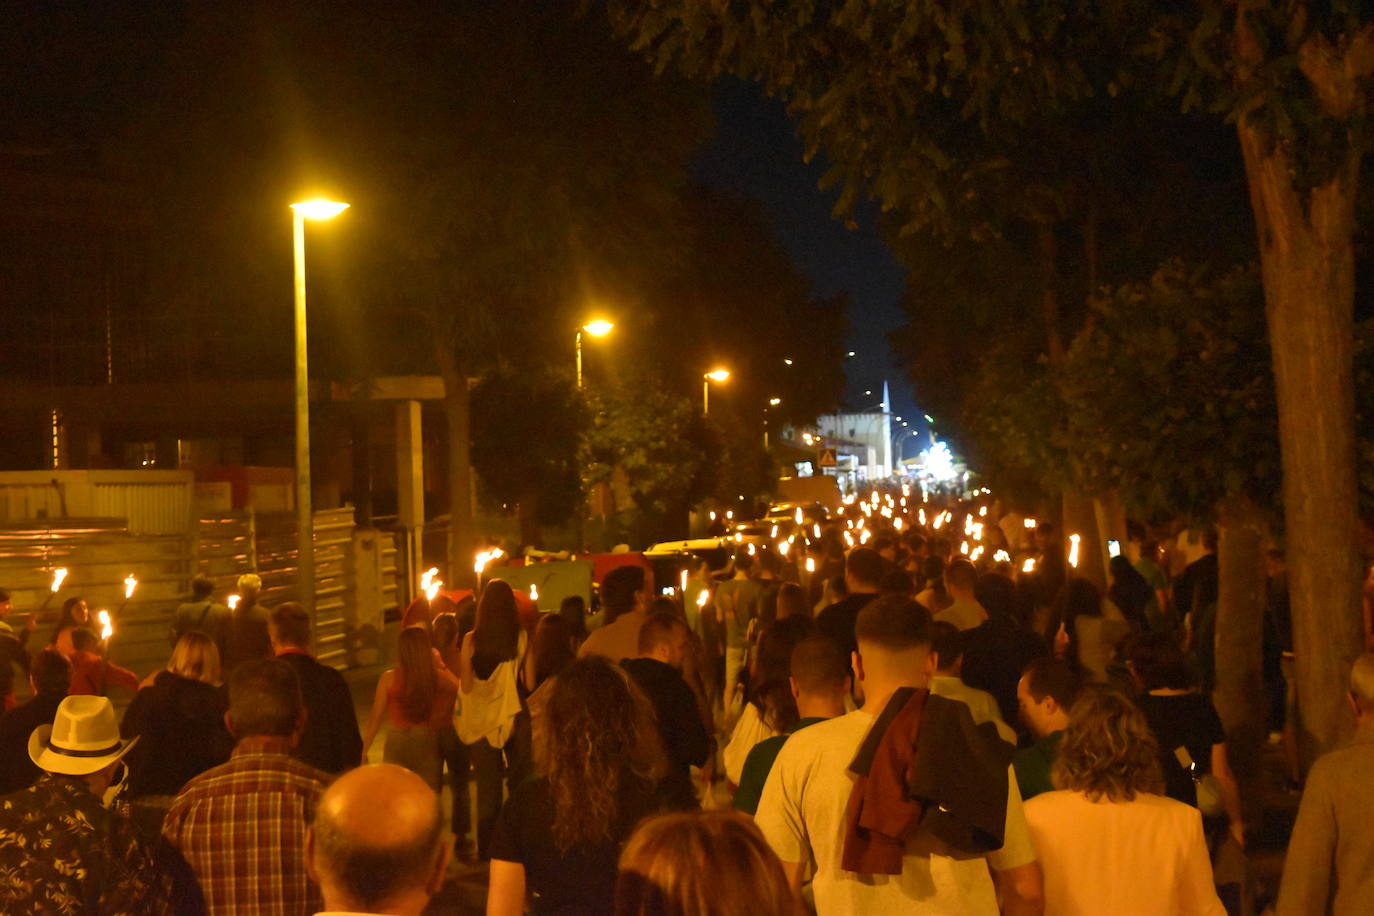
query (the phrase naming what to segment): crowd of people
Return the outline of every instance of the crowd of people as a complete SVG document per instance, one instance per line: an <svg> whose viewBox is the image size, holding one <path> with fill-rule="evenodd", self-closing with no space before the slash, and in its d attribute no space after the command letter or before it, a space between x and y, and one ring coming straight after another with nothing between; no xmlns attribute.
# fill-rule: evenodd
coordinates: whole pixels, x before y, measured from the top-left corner
<svg viewBox="0 0 1374 916"><path fill-rule="evenodd" d="M240 579L237 607L220 604L203 578L173 616L167 667L142 680L110 663L80 598L68 599L45 647L30 646L34 625L11 627L9 597L0 592L0 652L10 680L0 730L0 911L47 913L420 913L432 904L455 858L486 864L488 914L791 914L796 913L1221 914L1243 912L1244 886L1217 864L1224 850L1245 850L1248 809L1228 760L1226 731L1211 700L1217 571L1212 538L1187 565L1142 535L1108 563L1105 590L1078 574L1076 551L1052 528L957 499L937 504L893 492L849 503L836 515L693 562L670 587L655 583L649 563L625 562L602 577L593 609L578 595L546 614L493 568L475 592L439 592L410 606L361 728L347 681L310 654L310 612L292 601L264 607L255 575ZM1348 698L1359 724L1353 745L1322 758L1309 772L1276 906L1279 914L1374 911L1374 795L1367 778L1374 750L1374 653L1355 662ZM1291 650L1280 555L1270 554L1265 668L1276 734L1292 734ZM121 718L106 693L111 684L134 692ZM28 675L31 698L15 702L14 671Z"/></svg>

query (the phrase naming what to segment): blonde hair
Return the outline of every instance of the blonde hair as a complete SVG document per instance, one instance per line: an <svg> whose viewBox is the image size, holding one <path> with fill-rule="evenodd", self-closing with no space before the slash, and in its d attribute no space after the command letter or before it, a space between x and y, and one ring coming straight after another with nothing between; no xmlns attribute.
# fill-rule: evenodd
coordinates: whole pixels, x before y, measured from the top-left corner
<svg viewBox="0 0 1374 916"><path fill-rule="evenodd" d="M1374 652L1366 652L1356 659L1352 667L1350 678L1350 690L1358 702L1362 713L1366 715L1374 714Z"/></svg>
<svg viewBox="0 0 1374 916"><path fill-rule="evenodd" d="M779 860L751 819L730 809L670 814L646 820L630 839L620 857L614 904L614 916L700 916L792 916L796 911L795 898Z"/></svg>
<svg viewBox="0 0 1374 916"><path fill-rule="evenodd" d="M1142 712L1122 693L1106 686L1094 685L1084 689L1069 711L1069 721L1050 775L1056 788L1081 791L1092 801L1120 802L1133 800L1137 794L1162 794L1164 786L1159 760L1158 744Z"/></svg>
<svg viewBox="0 0 1374 916"><path fill-rule="evenodd" d="M222 682L222 674L220 654L216 644L210 637L199 631L189 631L178 640L167 666L167 670L182 677L217 686Z"/></svg>

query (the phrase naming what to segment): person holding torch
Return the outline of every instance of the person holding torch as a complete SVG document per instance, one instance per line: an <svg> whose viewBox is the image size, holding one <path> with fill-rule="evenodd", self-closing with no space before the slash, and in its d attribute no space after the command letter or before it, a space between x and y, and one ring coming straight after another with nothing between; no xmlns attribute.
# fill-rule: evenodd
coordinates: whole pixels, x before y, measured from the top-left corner
<svg viewBox="0 0 1374 916"><path fill-rule="evenodd" d="M14 669L16 664L27 674L29 667L29 656L27 650L27 643L30 635L36 626L37 618L36 614L30 616L25 626L17 632L7 620L13 608L10 592L0 590L0 699L3 703L3 711L8 712L16 705L13 689L14 681Z"/></svg>

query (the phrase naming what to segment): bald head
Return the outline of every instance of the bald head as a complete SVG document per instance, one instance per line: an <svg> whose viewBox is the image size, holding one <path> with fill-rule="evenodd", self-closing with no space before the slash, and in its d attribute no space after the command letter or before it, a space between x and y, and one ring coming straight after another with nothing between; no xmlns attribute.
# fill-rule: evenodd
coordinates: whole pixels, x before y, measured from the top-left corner
<svg viewBox="0 0 1374 916"><path fill-rule="evenodd" d="M311 875L321 884L327 910L348 910L400 914L419 913L442 883L449 850L442 841L442 818L438 796L415 772L390 764L362 766L344 774L321 795L309 838L308 852Z"/></svg>

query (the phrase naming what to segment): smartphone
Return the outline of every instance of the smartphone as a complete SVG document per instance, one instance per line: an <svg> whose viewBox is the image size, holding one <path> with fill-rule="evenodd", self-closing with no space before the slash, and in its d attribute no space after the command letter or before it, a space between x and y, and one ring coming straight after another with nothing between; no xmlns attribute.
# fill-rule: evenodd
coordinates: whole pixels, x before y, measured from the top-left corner
<svg viewBox="0 0 1374 916"><path fill-rule="evenodd" d="M1109 557L1114 558L1121 555L1120 540L1112 539L1107 540L1107 546Z"/></svg>

